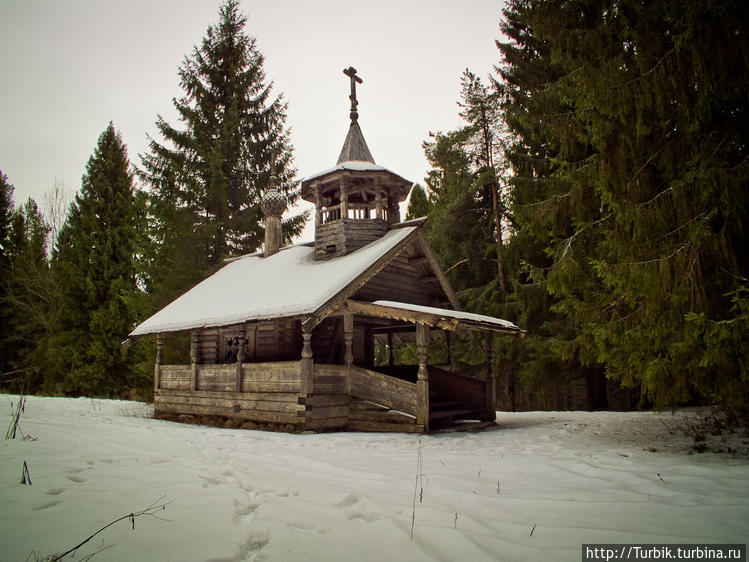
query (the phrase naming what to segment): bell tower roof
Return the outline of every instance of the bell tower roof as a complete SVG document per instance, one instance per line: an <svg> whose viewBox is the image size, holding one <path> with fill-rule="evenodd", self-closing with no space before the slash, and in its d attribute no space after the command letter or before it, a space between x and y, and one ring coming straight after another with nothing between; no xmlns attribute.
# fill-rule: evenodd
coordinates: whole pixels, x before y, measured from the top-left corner
<svg viewBox="0 0 749 562"><path fill-rule="evenodd" d="M368 162L372 164L376 164L363 136L362 132L357 120L352 120L348 133L337 161L337 165L344 162L355 161Z"/></svg>

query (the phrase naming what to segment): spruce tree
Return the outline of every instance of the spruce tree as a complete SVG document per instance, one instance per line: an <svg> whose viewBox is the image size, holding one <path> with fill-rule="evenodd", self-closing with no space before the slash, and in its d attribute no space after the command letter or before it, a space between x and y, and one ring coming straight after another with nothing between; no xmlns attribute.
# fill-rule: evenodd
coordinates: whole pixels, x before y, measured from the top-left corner
<svg viewBox="0 0 749 562"><path fill-rule="evenodd" d="M272 83L265 83L264 59L255 39L244 31L246 18L240 14L238 0L229 0L220 7L218 23L208 27L205 38L184 61L179 70L180 84L186 94L174 102L181 124L174 127L159 117L157 126L165 141L150 140L150 152L142 156L142 176L150 186L149 206L154 226L152 237L157 247L150 270L149 290L157 296L154 307L164 304L219 267L227 256L255 251L263 239L259 201L271 186L282 192L291 206L300 194L295 187L292 151L285 123L286 105L280 95L273 98ZM284 221L286 239L302 231L306 214ZM272 173L277 179L277 185L270 186Z"/></svg>
<svg viewBox="0 0 749 562"><path fill-rule="evenodd" d="M502 73L513 96L507 116L522 145L516 161L538 157L534 144L547 150L547 164L515 183L520 230L542 247L549 260L543 271L544 287L557 299L553 310L569 322L554 331L571 345L557 347L560 356L604 365L610 378L641 384L646 397L663 406L698 400L740 405L749 404L746 340L747 332L747 192L746 92L748 87L747 5L740 2L654 2L617 4L590 0L567 4L515 1L507 5L505 30L512 42L501 46L506 63Z"/></svg>
<svg viewBox="0 0 749 562"><path fill-rule="evenodd" d="M50 348L51 360L55 365L47 384L69 394L122 395L124 391L138 384L133 371L132 360L123 354L121 343L132 329L136 317L133 302L137 293L136 282L135 257L137 239L134 188L125 145L111 122L99 138L97 146L87 165L81 189L59 234L53 257L53 267L62 296L62 307L59 332Z"/></svg>
<svg viewBox="0 0 749 562"><path fill-rule="evenodd" d="M12 264L12 223L15 210L13 199L14 187L9 183L6 175L0 169L0 373L11 371L10 360L10 355L12 351L12 345L8 339L12 333L10 325L12 316L11 308L7 300L9 288L9 281Z"/></svg>
<svg viewBox="0 0 749 562"><path fill-rule="evenodd" d="M410 220L425 217L429 214L432 204L423 188L417 183L412 189L407 210L406 220Z"/></svg>
<svg viewBox="0 0 749 562"><path fill-rule="evenodd" d="M15 212L12 223L13 257L12 265L7 282L6 302L10 308L11 316L8 322L10 333L6 340L12 351L12 365L14 369L24 371L25 389L33 391L37 389L41 381L41 372L47 339L55 329L55 303L47 254L47 240L49 228L35 201L30 197L23 206Z"/></svg>

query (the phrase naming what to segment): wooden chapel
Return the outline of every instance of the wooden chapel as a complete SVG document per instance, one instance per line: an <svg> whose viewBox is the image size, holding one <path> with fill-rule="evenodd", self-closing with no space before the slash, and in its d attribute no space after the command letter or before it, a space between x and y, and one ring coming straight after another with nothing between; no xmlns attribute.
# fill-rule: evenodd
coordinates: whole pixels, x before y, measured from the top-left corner
<svg viewBox="0 0 749 562"><path fill-rule="evenodd" d="M436 261L421 228L423 220L400 222L399 204L405 200L413 184L374 161L358 122L356 84L362 82L352 67L343 71L351 81L350 126L336 165L302 180L302 198L315 204L315 243L282 247L281 220L287 201L273 188L261 200L266 226L264 251L232 259L224 267L136 327L130 338L156 334L157 347L154 382L156 416L217 416L292 430L400 431L422 433L468 420L495 420L496 390L493 349L494 334L522 336L524 331L508 321L461 311L457 298ZM480 380L453 372L449 352L453 334L485 333L488 370ZM162 364L165 333L190 332L190 359L181 364ZM395 365L393 348L403 341L414 342L417 360L414 365ZM449 349L444 364L429 365L429 343L441 337Z"/></svg>

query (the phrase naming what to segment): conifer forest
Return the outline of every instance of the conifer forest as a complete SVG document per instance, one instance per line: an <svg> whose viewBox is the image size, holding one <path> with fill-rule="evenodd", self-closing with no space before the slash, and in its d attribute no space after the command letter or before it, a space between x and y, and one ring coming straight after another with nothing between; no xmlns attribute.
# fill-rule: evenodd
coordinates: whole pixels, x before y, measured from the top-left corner
<svg viewBox="0 0 749 562"><path fill-rule="evenodd" d="M431 170L411 191L406 218L427 217L425 233L465 310L509 319L528 332L525 338L498 341L498 409L575 409L572 388L586 394L588 407L631 409L713 404L744 413L749 409L749 4L740 0L570 0L508 0L497 14L495 67L464 70L456 100L462 126L420 138ZM267 79L264 56L236 0L226 0L203 36L176 70L181 91L173 101L179 119L171 122L154 115L157 131L144 154L130 155L115 123L104 123L72 202L53 192L47 201L15 201L13 179L0 171L0 370L5 380L21 377L27 393L150 399L156 343L149 338L122 345L136 325L222 266L225 258L259 250L263 241L262 196L274 186L292 207L301 196L286 114L288 101ZM310 214L286 213L282 227L285 244L295 241ZM468 373L484 359L466 349L458 359Z"/></svg>

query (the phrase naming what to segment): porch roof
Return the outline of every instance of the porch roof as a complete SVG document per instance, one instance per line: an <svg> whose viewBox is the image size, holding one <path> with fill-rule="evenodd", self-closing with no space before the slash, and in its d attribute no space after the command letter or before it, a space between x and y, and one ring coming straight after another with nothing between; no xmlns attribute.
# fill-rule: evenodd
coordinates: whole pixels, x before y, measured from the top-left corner
<svg viewBox="0 0 749 562"><path fill-rule="evenodd" d="M452 331L462 328L505 333L521 337L525 336L525 331L509 321L489 316L466 312L400 302L380 300L370 303L366 303L349 300L345 302L344 307L351 312L383 318L404 321L412 323L422 323L435 327Z"/></svg>

